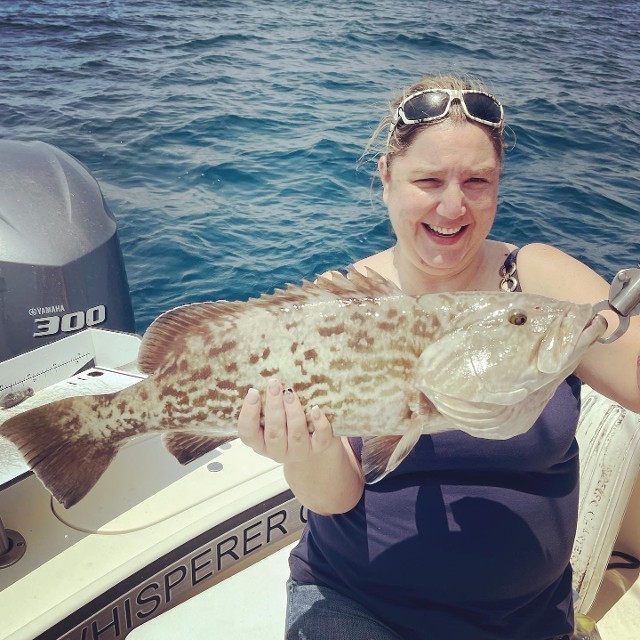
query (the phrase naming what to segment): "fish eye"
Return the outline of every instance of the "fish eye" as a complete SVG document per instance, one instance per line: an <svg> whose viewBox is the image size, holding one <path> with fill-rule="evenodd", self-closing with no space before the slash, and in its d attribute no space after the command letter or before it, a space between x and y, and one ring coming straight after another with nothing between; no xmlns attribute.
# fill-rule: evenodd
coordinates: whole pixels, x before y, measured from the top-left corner
<svg viewBox="0 0 640 640"><path fill-rule="evenodd" d="M518 326L523 325L527 322L527 315L522 312L514 312L509 318L510 323Z"/></svg>

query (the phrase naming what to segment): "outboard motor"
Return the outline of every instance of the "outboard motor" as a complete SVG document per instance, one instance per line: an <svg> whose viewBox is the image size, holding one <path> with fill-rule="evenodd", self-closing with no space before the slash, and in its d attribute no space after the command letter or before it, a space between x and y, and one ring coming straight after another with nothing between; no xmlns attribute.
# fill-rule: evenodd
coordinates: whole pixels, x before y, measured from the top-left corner
<svg viewBox="0 0 640 640"><path fill-rule="evenodd" d="M42 142L0 140L0 362L88 327L96 327L131 332L136 329L115 218L106 205L99 185L84 165L58 148Z"/></svg>

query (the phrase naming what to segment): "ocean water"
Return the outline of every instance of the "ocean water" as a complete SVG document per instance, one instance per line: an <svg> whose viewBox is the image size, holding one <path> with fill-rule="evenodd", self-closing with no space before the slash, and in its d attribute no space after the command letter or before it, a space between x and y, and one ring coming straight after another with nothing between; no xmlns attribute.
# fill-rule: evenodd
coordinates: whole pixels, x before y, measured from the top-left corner
<svg viewBox="0 0 640 640"><path fill-rule="evenodd" d="M534 241L551 242L585 261L608 279L620 268L636 265L640 259L639 191L640 177L640 2L619 0L539 0L533 4L507 0L461 0L400 3L395 0L273 0L255 1L95 0L89 3L58 0L0 2L0 138L49 141L81 160L95 174L118 223L138 329L141 333L158 314L177 304L214 299L244 299L349 263L385 247L393 241L378 190L372 180L375 158L358 166L357 160L394 95L423 74L453 70L480 75L504 102L509 126L509 142L497 220L491 236L521 244Z"/></svg>

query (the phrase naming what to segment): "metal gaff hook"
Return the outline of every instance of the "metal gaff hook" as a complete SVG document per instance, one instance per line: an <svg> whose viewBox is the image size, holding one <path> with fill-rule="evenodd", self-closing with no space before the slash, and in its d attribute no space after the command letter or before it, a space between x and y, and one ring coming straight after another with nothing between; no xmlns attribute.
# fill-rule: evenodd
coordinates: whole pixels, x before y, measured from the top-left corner
<svg viewBox="0 0 640 640"><path fill-rule="evenodd" d="M613 342L623 335L628 329L631 316L640 314L640 266L618 271L611 284L609 298L594 305L593 309L596 314L604 310L613 311L618 316L619 324L615 331L606 338L598 338L599 343L607 344Z"/></svg>

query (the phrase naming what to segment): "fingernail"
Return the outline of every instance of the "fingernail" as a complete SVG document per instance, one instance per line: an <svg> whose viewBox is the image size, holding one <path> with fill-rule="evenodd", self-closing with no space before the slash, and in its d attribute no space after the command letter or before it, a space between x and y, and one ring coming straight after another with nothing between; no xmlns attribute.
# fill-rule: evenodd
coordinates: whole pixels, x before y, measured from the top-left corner
<svg viewBox="0 0 640 640"><path fill-rule="evenodd" d="M281 387L280 383L276 380L272 380L268 385L268 389L271 395L276 396L280 393Z"/></svg>
<svg viewBox="0 0 640 640"><path fill-rule="evenodd" d="M284 392L284 398L285 402L290 403L294 402L294 396L293 389L289 388L287 388Z"/></svg>
<svg viewBox="0 0 640 640"><path fill-rule="evenodd" d="M257 389L253 388L249 388L249 389L246 395L246 400L251 404L257 404L257 403L259 399L259 393Z"/></svg>
<svg viewBox="0 0 640 640"><path fill-rule="evenodd" d="M313 405L311 409L311 416L314 421L316 421L320 419L321 415L321 411L318 405Z"/></svg>

